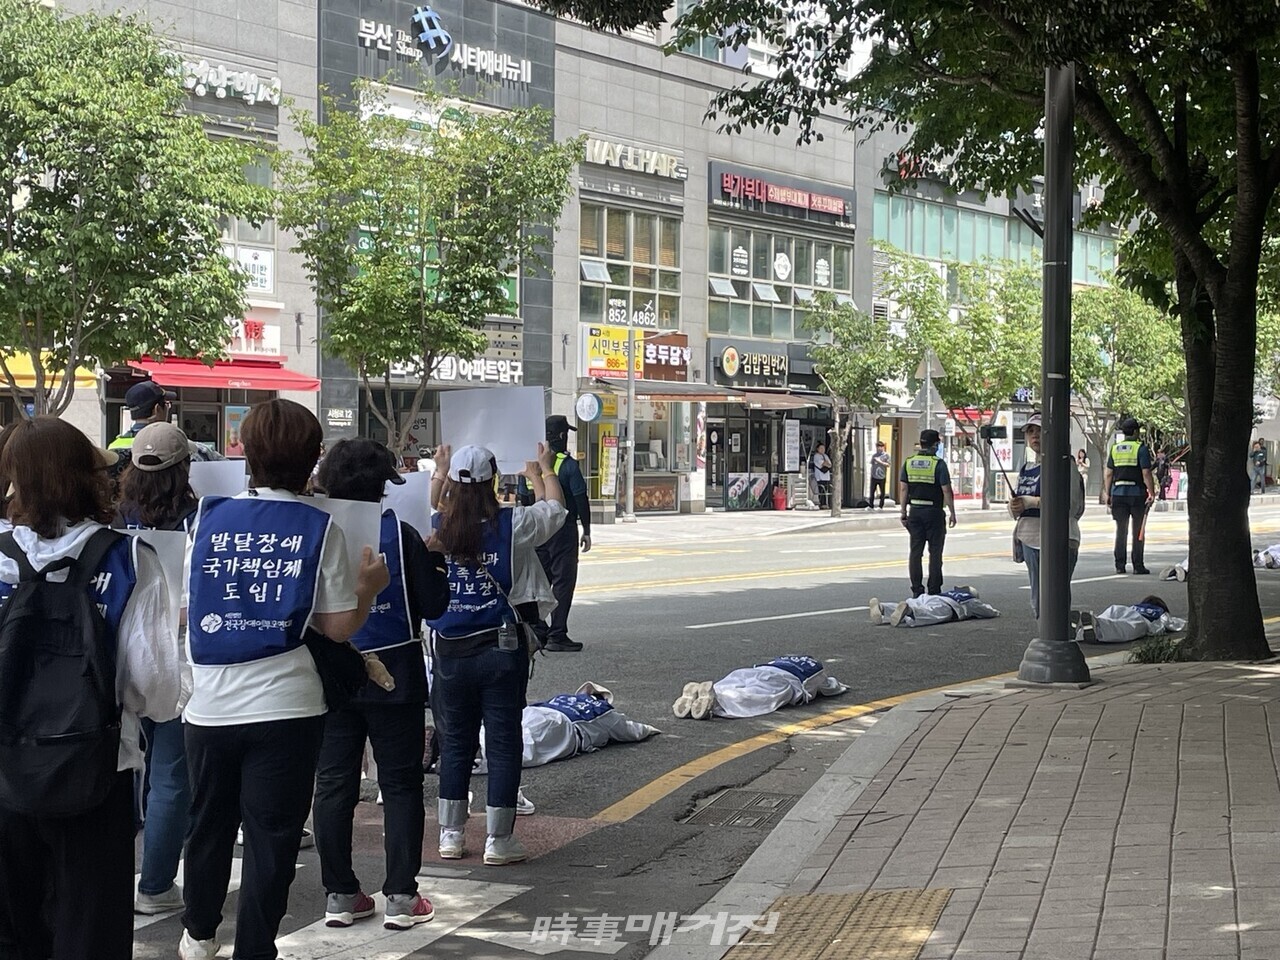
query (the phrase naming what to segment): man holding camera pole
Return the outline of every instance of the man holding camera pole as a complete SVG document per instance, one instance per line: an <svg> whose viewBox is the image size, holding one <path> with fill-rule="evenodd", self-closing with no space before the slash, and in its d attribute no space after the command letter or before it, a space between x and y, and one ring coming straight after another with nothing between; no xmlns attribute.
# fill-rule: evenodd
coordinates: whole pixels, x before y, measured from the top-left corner
<svg viewBox="0 0 1280 960"><path fill-rule="evenodd" d="M1140 426L1131 416L1120 421L1119 428L1125 439L1112 445L1106 465L1103 488L1104 503L1110 503L1112 516L1116 523L1114 554L1116 573L1126 573L1125 557L1128 528L1132 525L1132 552L1133 572L1141 576L1151 573L1144 565L1144 522L1147 510L1156 497L1152 469L1153 463L1149 448L1137 438Z"/></svg>
<svg viewBox="0 0 1280 960"><path fill-rule="evenodd" d="M909 571L913 597L941 594L943 581L942 557L948 523L944 513L944 504L949 513L949 527L956 527L957 520L948 466L936 453L941 437L936 430L926 429L920 435L919 450L904 463L899 480L899 501L901 505L901 522L910 535ZM930 553L927 592L923 577L922 559L926 543Z"/></svg>

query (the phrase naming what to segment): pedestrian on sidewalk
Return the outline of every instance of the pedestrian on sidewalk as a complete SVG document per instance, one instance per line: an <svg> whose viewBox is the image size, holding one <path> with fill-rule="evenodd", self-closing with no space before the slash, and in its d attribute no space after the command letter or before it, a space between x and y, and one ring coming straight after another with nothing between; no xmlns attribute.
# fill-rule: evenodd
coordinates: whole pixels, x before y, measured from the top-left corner
<svg viewBox="0 0 1280 960"><path fill-rule="evenodd" d="M1255 440L1250 455L1252 473L1251 484L1251 496L1254 492L1264 495L1266 486L1267 456L1265 446L1261 440Z"/></svg>
<svg viewBox="0 0 1280 960"><path fill-rule="evenodd" d="M316 782L314 825L326 901L326 925L340 928L374 915L376 904L364 891L352 865L352 832L366 739L371 745L383 804L386 908L383 925L390 929L408 929L435 916L430 900L420 895L416 878L421 868L424 825L424 712L428 691L420 628L423 620L438 617L448 608L450 591L444 554L427 548L418 532L387 509L382 516L379 550L387 560L391 583L378 597L367 621L350 642L363 653L376 653L396 682L392 691L370 683L347 704L326 714ZM316 481L327 497L381 504L386 483L403 484L391 450L371 439L339 440L322 463Z"/></svg>
<svg viewBox="0 0 1280 960"><path fill-rule="evenodd" d="M1114 552L1116 573L1126 573L1125 555L1130 526L1132 529L1132 561L1135 574L1144 575L1151 573L1144 565L1144 547L1142 529L1148 507L1155 500L1155 488L1152 472L1153 462L1149 448L1136 437L1141 425L1130 416L1120 422L1119 428L1125 439L1112 445L1105 469L1103 489L1104 503L1111 504L1111 513L1116 525Z"/></svg>
<svg viewBox="0 0 1280 960"><path fill-rule="evenodd" d="M1040 564L1042 500L1041 495L1041 463L1024 462L1019 471L1016 495L1009 502L1009 512L1017 522L1014 530L1015 560L1026 563L1029 580L1033 615L1038 621L1040 610ZM1081 539L1079 520L1085 512L1085 492L1083 477L1076 470L1072 476L1069 512L1068 591L1077 561ZM1040 412L1034 412L1023 427L1026 444L1038 457L1041 451L1042 419Z"/></svg>
<svg viewBox="0 0 1280 960"><path fill-rule="evenodd" d="M880 498L878 509L884 510L886 495L887 476L891 460L883 440L876 442L876 450L871 459L871 485L868 503L869 508L873 507L877 489L879 490Z"/></svg>
<svg viewBox="0 0 1280 960"><path fill-rule="evenodd" d="M443 614L428 621L432 662L432 706L440 721L439 852L443 859L464 857L464 828L469 812L468 792L483 721L488 772L486 864L501 865L527 860L527 853L513 832L521 777L523 748L521 721L530 669L529 639L518 611L523 604L537 602L544 615L555 598L546 594L544 578L533 574L539 567L535 548L550 540L566 520L561 489L555 470L555 452L539 443L537 462L527 462L525 472L536 499L533 505L502 509L493 490L498 463L491 452L479 446L439 447L436 456L439 472L433 479L431 496L437 512L434 538L446 556L452 599Z"/></svg>
<svg viewBox="0 0 1280 960"><path fill-rule="evenodd" d="M552 415L545 420L545 434L548 447L554 456L552 469L557 478L566 512L564 524L551 539L537 548L537 555L553 588L556 604L548 625L544 628L537 624L543 633L543 649L549 652L577 652L583 650L583 644L569 638L568 621L578 578L579 552L588 553L592 547L590 504L585 480L576 459L567 453L568 433L576 430L563 415ZM578 533L579 522L582 526L581 538Z"/></svg>
<svg viewBox="0 0 1280 960"><path fill-rule="evenodd" d="M179 646L170 626L168 593L161 565L150 546L106 528L112 514L104 456L78 429L62 419L39 417L9 426L0 442L0 489L8 491L0 547L0 677L0 722L6 727L5 776L0 796L0 957L22 960L127 960L133 956L135 774L144 768L139 718L165 723L178 715L184 695ZM55 606L60 617L53 621L46 612ZM12 681L32 668L36 671L18 683Z"/></svg>
<svg viewBox="0 0 1280 960"><path fill-rule="evenodd" d="M818 498L820 508L825 509L830 508L831 490L831 475L832 463L826 452L826 445L819 441L810 457L810 471Z"/></svg>
<svg viewBox="0 0 1280 960"><path fill-rule="evenodd" d="M182 721L179 717L161 724L144 718L142 728L146 743L142 799L144 813L143 852L134 911L144 915L156 915L183 907L182 890L175 882L189 825L190 790ZM133 457L120 478L121 500L113 527L189 532L199 503L189 484L190 452L187 436L174 424L156 421L137 433L131 451ZM191 675L183 657L183 666L189 688ZM180 643L185 641L185 627L181 627Z"/></svg>
<svg viewBox="0 0 1280 960"><path fill-rule="evenodd" d="M949 526L955 528L957 520L948 466L936 453L941 438L937 430L927 429L920 434L919 451L905 462L898 483L902 524L910 533L909 573L913 598L925 594L936 595L942 591L943 573L943 552L948 521L943 509L949 510ZM927 591L922 567L923 552L927 544L929 551L929 567Z"/></svg>
<svg viewBox="0 0 1280 960"><path fill-rule="evenodd" d="M252 487L235 498L205 497L201 502L189 555L188 649L193 669L193 693L184 715L187 754L193 795L191 832L187 843L184 930L178 952L181 960L212 960L220 950L217 935L228 889L238 825L243 825L245 854L237 909L234 956L251 960L276 957L275 939L286 911L304 827L311 806L327 702L310 644L345 643L363 627L375 598L390 584L386 564L367 547L359 570L350 569L344 535L327 514L302 499L321 451L322 431L313 413L295 402L277 399L253 406L243 421L241 431Z"/></svg>

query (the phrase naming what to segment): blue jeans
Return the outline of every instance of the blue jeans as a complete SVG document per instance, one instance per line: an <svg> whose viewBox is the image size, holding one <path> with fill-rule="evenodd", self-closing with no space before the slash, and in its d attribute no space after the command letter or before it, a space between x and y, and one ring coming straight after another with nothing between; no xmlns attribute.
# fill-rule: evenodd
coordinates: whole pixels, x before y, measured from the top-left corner
<svg viewBox="0 0 1280 960"><path fill-rule="evenodd" d="M1027 546L1023 543L1022 548L1023 555L1028 571L1031 595L1031 605L1034 617L1038 620L1040 613L1040 549ZM1078 546L1070 546L1068 556L1068 590L1067 605L1070 610L1070 581L1074 574L1079 552Z"/></svg>
<svg viewBox="0 0 1280 960"><path fill-rule="evenodd" d="M184 731L181 719L160 723L144 719L142 725L147 741L147 787L145 804L146 814L143 836L143 852L138 891L143 894L158 895L167 892L174 883L188 828L191 797L184 743Z"/></svg>
<svg viewBox="0 0 1280 960"><path fill-rule="evenodd" d="M483 720L488 771L487 806L514 809L520 784L523 748L521 719L526 700L530 654L523 641L516 651L500 651L495 645L469 657L433 656L432 707L438 721L437 733L441 738L439 798L466 802L474 759L479 748L480 727Z"/></svg>

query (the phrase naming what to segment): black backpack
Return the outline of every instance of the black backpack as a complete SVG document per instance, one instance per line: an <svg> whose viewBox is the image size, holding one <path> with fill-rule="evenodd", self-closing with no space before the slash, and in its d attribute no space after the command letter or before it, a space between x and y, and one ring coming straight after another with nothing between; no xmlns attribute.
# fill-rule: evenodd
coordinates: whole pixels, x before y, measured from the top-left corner
<svg viewBox="0 0 1280 960"><path fill-rule="evenodd" d="M103 803L116 780L121 733L121 711L116 692L115 642L89 588L106 553L123 535L103 529L89 537L78 558L65 557L36 572L10 532L0 534L0 552L17 561L21 578L0 610L0 808L25 816L64 817L86 813ZM65 582L50 582L47 574L64 569L70 570Z"/></svg>

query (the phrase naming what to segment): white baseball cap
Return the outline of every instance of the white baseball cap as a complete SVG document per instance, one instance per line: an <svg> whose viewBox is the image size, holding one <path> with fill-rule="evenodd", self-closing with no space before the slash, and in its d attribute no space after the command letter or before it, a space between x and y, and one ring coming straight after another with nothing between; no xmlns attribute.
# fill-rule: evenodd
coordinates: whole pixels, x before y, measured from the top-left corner
<svg viewBox="0 0 1280 960"><path fill-rule="evenodd" d="M490 451L480 446L466 445L453 452L450 458L448 476L452 481L462 483L483 483L491 481L496 473L496 459Z"/></svg>
<svg viewBox="0 0 1280 960"><path fill-rule="evenodd" d="M1024 429L1027 427L1035 427L1041 430L1042 426L1042 415L1038 412L1037 412L1030 415L1024 425Z"/></svg>

